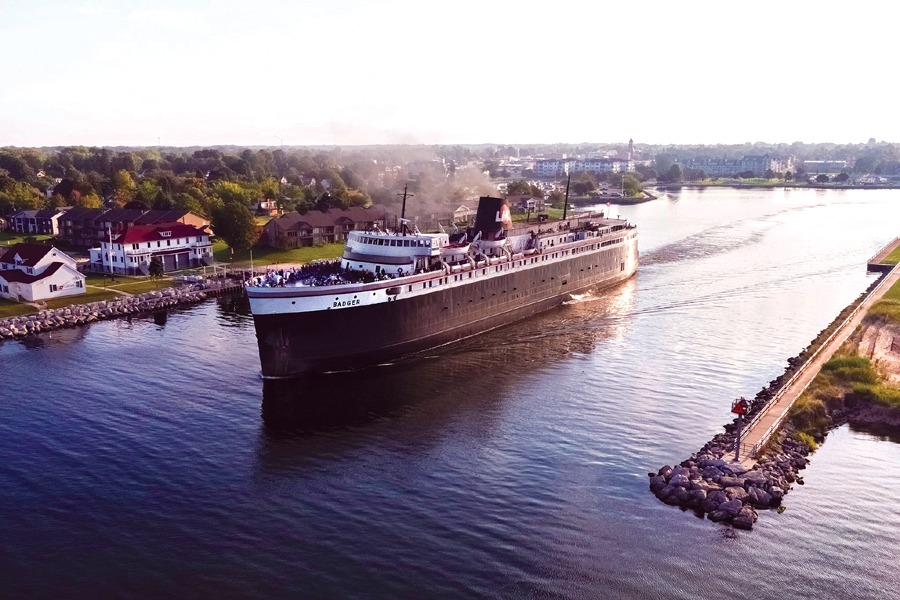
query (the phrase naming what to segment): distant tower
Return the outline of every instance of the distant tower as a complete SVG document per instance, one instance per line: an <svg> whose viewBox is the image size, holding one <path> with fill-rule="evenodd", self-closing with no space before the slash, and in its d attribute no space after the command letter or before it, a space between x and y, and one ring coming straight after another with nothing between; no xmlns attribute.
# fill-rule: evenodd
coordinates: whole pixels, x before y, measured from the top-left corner
<svg viewBox="0 0 900 600"><path fill-rule="evenodd" d="M629 160L633 159L634 155L634 144L633 139L630 139L628 145L628 158Z"/></svg>

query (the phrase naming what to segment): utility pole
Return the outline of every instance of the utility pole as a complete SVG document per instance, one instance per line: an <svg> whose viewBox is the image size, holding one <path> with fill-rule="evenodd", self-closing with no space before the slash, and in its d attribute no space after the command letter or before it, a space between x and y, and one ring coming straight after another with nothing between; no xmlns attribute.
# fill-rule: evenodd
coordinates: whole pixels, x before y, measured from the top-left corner
<svg viewBox="0 0 900 600"><path fill-rule="evenodd" d="M568 203L570 183L571 177L571 173L568 173L564 204L563 219L564 220L566 219Z"/></svg>

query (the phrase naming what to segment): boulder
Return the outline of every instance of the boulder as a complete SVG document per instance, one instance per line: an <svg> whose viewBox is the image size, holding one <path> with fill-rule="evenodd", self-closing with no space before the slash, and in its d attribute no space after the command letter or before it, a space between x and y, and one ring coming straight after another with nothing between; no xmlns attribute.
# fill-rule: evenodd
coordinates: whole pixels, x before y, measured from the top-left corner
<svg viewBox="0 0 900 600"><path fill-rule="evenodd" d="M729 474L735 476L741 475L749 471L739 463L727 463L723 465L722 464L721 469L725 474Z"/></svg>
<svg viewBox="0 0 900 600"><path fill-rule="evenodd" d="M657 474L667 478L671 475L672 471L672 467L667 465L660 468Z"/></svg>
<svg viewBox="0 0 900 600"><path fill-rule="evenodd" d="M758 508L767 508L772 505L773 496L762 488L756 487L750 487L748 494L748 500L751 505Z"/></svg>
<svg viewBox="0 0 900 600"><path fill-rule="evenodd" d="M701 503L701 509L705 512L712 512L717 509L720 505L728 500L728 499L724 492L719 490L715 490L708 493L705 499Z"/></svg>
<svg viewBox="0 0 900 600"><path fill-rule="evenodd" d="M656 494L659 499L664 500L674 493L675 489L680 489L670 485L667 485L658 492Z"/></svg>
<svg viewBox="0 0 900 600"><path fill-rule="evenodd" d="M732 520L732 524L735 528L747 530L751 530L753 525L758 518L758 514L754 508L749 506L745 506L740 511Z"/></svg>
<svg viewBox="0 0 900 600"><path fill-rule="evenodd" d="M742 487L729 487L724 490L729 500L733 500L735 499L739 500L743 503L748 496L748 492Z"/></svg>
<svg viewBox="0 0 900 600"><path fill-rule="evenodd" d="M730 514L724 511L720 510L715 510L709 513L708 517L711 521L718 522L726 521L732 518Z"/></svg>
<svg viewBox="0 0 900 600"><path fill-rule="evenodd" d="M664 477L657 475L655 475L650 478L650 488L653 493L656 494L666 486L667 484Z"/></svg>
<svg viewBox="0 0 900 600"><path fill-rule="evenodd" d="M668 481L669 485L681 487L683 488L688 486L691 483L687 476L681 473L671 475Z"/></svg>
<svg viewBox="0 0 900 600"><path fill-rule="evenodd" d="M723 476L717 481L721 486L725 488L734 487L744 487L744 479L735 477Z"/></svg>
<svg viewBox="0 0 900 600"><path fill-rule="evenodd" d="M739 514L739 513L744 506L742 501L738 499L732 499L719 505L717 509L719 511L723 511L729 514L729 516L733 517Z"/></svg>

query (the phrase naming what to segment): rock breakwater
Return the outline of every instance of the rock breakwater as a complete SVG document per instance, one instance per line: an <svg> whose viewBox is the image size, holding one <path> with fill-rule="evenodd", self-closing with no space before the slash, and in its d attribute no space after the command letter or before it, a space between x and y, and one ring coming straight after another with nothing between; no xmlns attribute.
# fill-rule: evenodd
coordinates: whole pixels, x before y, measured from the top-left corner
<svg viewBox="0 0 900 600"><path fill-rule="evenodd" d="M208 290L205 286L198 284L185 288L169 288L137 295L53 309L46 309L33 314L0 319L0 339L12 339L68 327L83 325L97 321L155 311L179 305L192 304L205 300L208 296L208 292L213 293L221 286L216 286Z"/></svg>
<svg viewBox="0 0 900 600"><path fill-rule="evenodd" d="M808 464L809 446L795 438L793 427L787 424L774 440L766 456L749 469L738 463L725 461L722 457L734 447L735 435L730 432L717 435L699 451L675 467L664 466L656 473L650 473L650 490L663 502L690 510L713 521L726 523L741 529L751 529L758 518L758 510L778 507L793 482L803 483L798 473Z"/></svg>

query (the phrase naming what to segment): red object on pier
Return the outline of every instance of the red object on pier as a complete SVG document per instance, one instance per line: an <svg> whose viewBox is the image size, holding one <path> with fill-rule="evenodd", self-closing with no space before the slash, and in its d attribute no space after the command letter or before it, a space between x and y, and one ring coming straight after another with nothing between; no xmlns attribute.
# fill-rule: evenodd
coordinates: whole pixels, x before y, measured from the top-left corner
<svg viewBox="0 0 900 600"><path fill-rule="evenodd" d="M744 415L747 408L747 402L744 398L740 398L734 402L732 407L731 412L740 415Z"/></svg>

